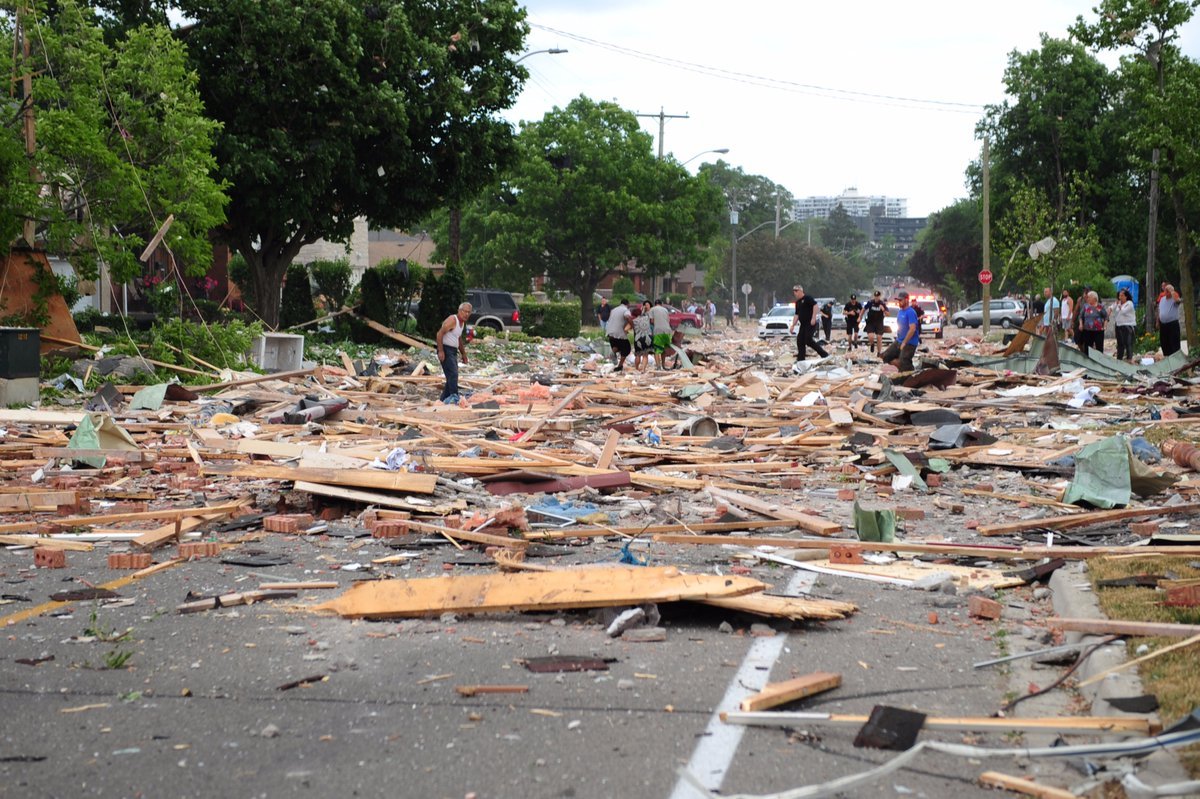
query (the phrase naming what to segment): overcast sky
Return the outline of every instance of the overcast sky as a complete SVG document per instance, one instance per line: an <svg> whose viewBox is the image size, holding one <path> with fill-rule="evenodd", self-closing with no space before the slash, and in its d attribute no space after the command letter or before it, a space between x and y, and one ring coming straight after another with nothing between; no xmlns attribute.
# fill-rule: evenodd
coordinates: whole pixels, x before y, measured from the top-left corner
<svg viewBox="0 0 1200 799"><path fill-rule="evenodd" d="M1062 38L1078 14L1092 21L1091 3L1080 0L1010 0L1000 3L971 0L917 0L907 3L860 0L856 3L683 0L530 0L528 51L557 47L570 51L562 55L536 54L523 61L531 76L509 119L533 120L583 94L644 114L688 114L688 118L665 121L665 150L682 162L709 149L730 148L728 155L704 155L688 164L689 171L717 157L777 182L797 196L836 195L852 185L864 194L907 197L909 216L925 216L965 196L964 171L981 147L973 132L984 106L1003 100L1003 74L1010 51L1037 49L1041 32ZM1192 58L1200 57L1200 22L1194 19L1186 27L1180 44ZM658 140L658 119L643 118L643 128Z"/></svg>

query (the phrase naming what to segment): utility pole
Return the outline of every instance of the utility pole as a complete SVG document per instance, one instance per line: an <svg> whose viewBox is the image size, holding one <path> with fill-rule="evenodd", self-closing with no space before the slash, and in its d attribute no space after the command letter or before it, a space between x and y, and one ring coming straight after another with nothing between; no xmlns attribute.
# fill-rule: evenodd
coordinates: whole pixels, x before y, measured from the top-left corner
<svg viewBox="0 0 1200 799"><path fill-rule="evenodd" d="M666 114L660 105L660 112L656 114L648 114L636 113L635 116L641 118L657 118L659 122L658 147L657 158L662 161L664 155L664 146L665 120L669 118L672 119L688 119L689 115L686 113L682 115L670 114Z"/></svg>
<svg viewBox="0 0 1200 799"><path fill-rule="evenodd" d="M982 159L982 264L984 271L990 272L990 140L985 137L983 142ZM986 338L990 329L990 282L985 282L982 287L982 335Z"/></svg>
<svg viewBox="0 0 1200 799"><path fill-rule="evenodd" d="M25 144L31 179L37 184L39 177L34 159L36 148L36 140L32 88L32 72L30 66L31 46L22 18L30 12L23 4L17 8L15 27L15 42L22 57L22 66L23 74L21 79L22 95L22 113ZM30 217L23 222L23 237L30 248L35 246L36 224L34 218Z"/></svg>

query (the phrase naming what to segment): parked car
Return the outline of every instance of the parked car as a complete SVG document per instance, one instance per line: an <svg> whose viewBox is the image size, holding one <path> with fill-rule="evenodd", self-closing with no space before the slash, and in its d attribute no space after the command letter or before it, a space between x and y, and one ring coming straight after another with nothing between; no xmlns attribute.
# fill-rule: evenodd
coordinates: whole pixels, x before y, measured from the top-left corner
<svg viewBox="0 0 1200 799"><path fill-rule="evenodd" d="M1008 298L990 300L990 322L1005 328L1020 326L1026 317L1025 307L1022 302ZM973 328L981 327L983 320L983 304L981 300L964 309L959 311L951 317L951 321L960 329L969 326Z"/></svg>
<svg viewBox="0 0 1200 799"><path fill-rule="evenodd" d="M670 315L670 325L673 330L681 327L699 329L704 326L703 316L699 313L692 313L664 304Z"/></svg>
<svg viewBox="0 0 1200 799"><path fill-rule="evenodd" d="M944 335L945 318L944 312L935 298L923 299L916 300L921 314L921 335L941 339Z"/></svg>
<svg viewBox="0 0 1200 799"><path fill-rule="evenodd" d="M790 330L791 321L794 314L794 305L786 303L776 305L759 317L757 334L759 338L765 338L791 335Z"/></svg>
<svg viewBox="0 0 1200 799"><path fill-rule="evenodd" d="M488 327L495 331L519 331L521 327L518 305L512 295L507 291L496 289L486 289L475 288L467 290L467 301L473 306L473 311L467 323L472 326Z"/></svg>

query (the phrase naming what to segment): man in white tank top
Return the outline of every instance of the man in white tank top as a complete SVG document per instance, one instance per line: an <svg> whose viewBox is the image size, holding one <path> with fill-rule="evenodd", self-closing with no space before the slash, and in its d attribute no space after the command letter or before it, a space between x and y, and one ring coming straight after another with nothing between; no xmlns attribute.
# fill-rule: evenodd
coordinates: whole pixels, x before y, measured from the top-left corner
<svg viewBox="0 0 1200 799"><path fill-rule="evenodd" d="M459 392L458 381L458 360L460 353L463 364L468 363L464 333L466 323L473 311L472 304L464 302L458 308L457 312L444 320L435 337L438 355L446 380L441 397L442 401L457 404Z"/></svg>

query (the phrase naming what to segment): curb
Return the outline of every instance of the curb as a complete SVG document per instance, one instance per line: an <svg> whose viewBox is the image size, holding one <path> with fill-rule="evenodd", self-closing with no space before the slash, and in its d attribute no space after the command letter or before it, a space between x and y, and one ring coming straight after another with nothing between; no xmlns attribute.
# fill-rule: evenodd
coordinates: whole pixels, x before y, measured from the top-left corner
<svg viewBox="0 0 1200 799"><path fill-rule="evenodd" d="M1073 562L1055 571L1049 582L1054 610L1060 617L1106 619L1091 589L1084 562ZM1092 716L1130 716L1142 718L1144 714L1122 712L1107 702L1107 697L1126 697L1143 695L1145 690L1134 668L1110 676L1097 683L1079 689L1080 694L1090 703ZM1139 778L1152 785L1187 781L1191 779L1172 750L1160 750L1144 760L1138 770ZM1081 681L1128 660L1124 643L1116 643L1096 650L1076 671L1076 675ZM1103 636L1068 631L1065 642L1075 643L1089 639L1100 641ZM1158 720L1157 714L1151 714L1151 718Z"/></svg>

